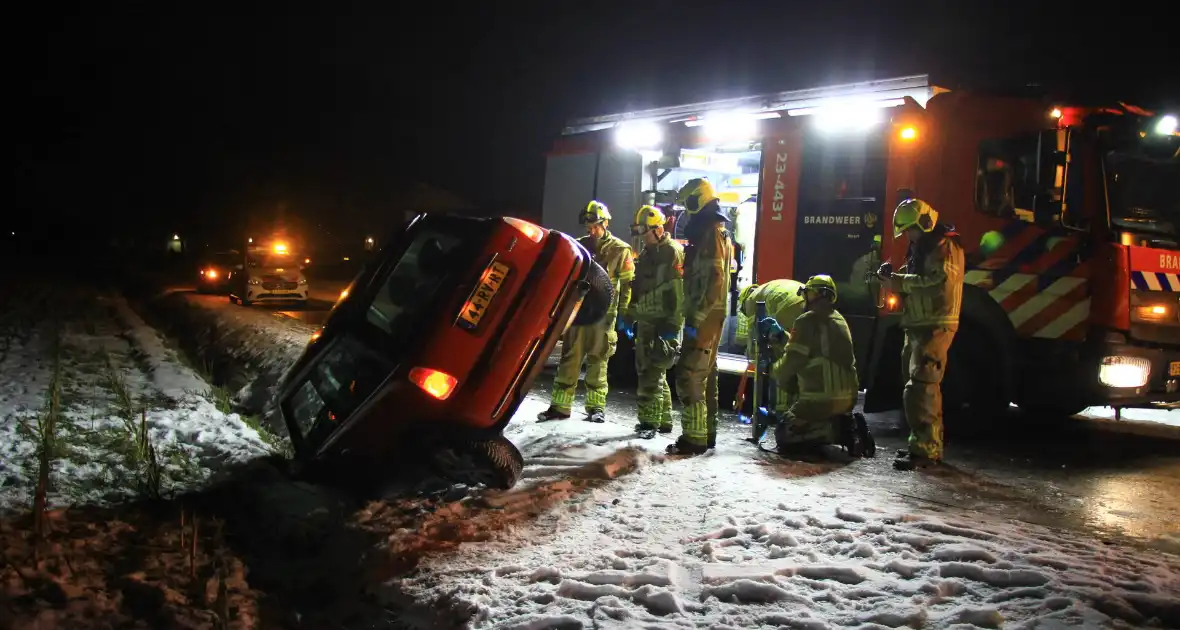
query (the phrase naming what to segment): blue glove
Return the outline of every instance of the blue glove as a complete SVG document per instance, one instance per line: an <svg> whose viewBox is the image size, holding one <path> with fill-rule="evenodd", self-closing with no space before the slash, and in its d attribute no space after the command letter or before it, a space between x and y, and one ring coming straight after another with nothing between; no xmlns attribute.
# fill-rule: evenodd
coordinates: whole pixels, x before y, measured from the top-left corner
<svg viewBox="0 0 1180 630"><path fill-rule="evenodd" d="M685 340L695 340L697 336L697 329L694 327L689 325L685 325L683 331Z"/></svg>
<svg viewBox="0 0 1180 630"><path fill-rule="evenodd" d="M617 332L624 336L629 340L633 341L635 336L636 323L631 323L629 324L620 317L617 321L616 328Z"/></svg>
<svg viewBox="0 0 1180 630"><path fill-rule="evenodd" d="M758 330L760 335L772 338L785 338L786 332L774 318L768 317L758 322Z"/></svg>

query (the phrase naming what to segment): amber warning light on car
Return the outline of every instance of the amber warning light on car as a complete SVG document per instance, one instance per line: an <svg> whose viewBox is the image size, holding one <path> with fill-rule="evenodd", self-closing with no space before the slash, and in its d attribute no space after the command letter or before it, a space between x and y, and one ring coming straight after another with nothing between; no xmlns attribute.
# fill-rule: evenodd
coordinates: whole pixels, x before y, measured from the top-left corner
<svg viewBox="0 0 1180 630"><path fill-rule="evenodd" d="M446 373L435 369L416 367L409 371L409 379L427 394L438 400L446 400L453 392L457 385L457 379Z"/></svg>

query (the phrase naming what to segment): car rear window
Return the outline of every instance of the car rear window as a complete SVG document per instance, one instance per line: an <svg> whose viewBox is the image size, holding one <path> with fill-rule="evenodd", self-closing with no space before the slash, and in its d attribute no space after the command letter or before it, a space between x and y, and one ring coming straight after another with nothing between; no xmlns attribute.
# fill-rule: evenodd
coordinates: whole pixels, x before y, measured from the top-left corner
<svg viewBox="0 0 1180 630"><path fill-rule="evenodd" d="M470 257L470 247L463 248L464 240L462 235L427 228L419 231L405 250L401 258L376 293L366 312L366 321L386 333L399 336L407 330L424 310L434 303L434 298L443 290L452 287L447 285L448 279L454 284L454 274L463 270Z"/></svg>

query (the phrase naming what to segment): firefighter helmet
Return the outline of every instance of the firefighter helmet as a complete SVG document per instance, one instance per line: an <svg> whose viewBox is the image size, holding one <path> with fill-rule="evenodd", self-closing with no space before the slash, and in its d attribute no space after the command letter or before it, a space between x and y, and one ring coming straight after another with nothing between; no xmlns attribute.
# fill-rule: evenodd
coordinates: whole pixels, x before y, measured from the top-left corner
<svg viewBox="0 0 1180 630"><path fill-rule="evenodd" d="M579 223L582 225L599 224L611 220L610 212L605 204L596 200L592 200L581 213L579 216Z"/></svg>
<svg viewBox="0 0 1180 630"><path fill-rule="evenodd" d="M635 216L634 225L642 233L657 227L663 227L666 222L666 217L662 211L657 207L650 205L645 205L639 208Z"/></svg>
<svg viewBox="0 0 1180 630"><path fill-rule="evenodd" d="M738 302L738 309L749 315L753 315L753 312L746 312L749 311L753 311L753 308L747 309L746 303L753 293L759 286L759 285L752 283L740 291Z"/></svg>
<svg viewBox="0 0 1180 630"><path fill-rule="evenodd" d="M677 203L685 208L689 215L695 215L704 207L711 202L719 199L712 184L705 178L695 178L686 183L679 191L677 197Z"/></svg>
<svg viewBox="0 0 1180 630"><path fill-rule="evenodd" d="M894 211L894 224L895 238L899 237L912 227L916 227L925 232L931 232L937 223L938 213L934 208L925 202L915 198L910 198L901 202Z"/></svg>
<svg viewBox="0 0 1180 630"><path fill-rule="evenodd" d="M808 290L815 291L820 294L829 297L832 303L836 303L838 294L836 285L831 276L824 274L819 274L810 277L804 285L799 290L799 294L802 295Z"/></svg>

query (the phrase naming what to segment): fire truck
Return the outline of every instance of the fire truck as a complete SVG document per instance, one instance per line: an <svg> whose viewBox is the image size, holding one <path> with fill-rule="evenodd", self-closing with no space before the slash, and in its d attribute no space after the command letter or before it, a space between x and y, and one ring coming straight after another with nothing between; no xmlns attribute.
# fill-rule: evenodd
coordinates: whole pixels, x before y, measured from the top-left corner
<svg viewBox="0 0 1180 630"><path fill-rule="evenodd" d="M618 233L635 207L654 202L676 217L675 190L694 176L710 178L730 213L744 268L733 276L731 309L718 362L722 373L741 374L749 368L736 337L736 295L746 283L827 273L838 281L840 309L852 328L867 412L899 407L903 381L899 320L905 297L887 293L868 276L882 261L904 264L907 243L892 234L891 210L908 195L923 198L939 211L941 221L954 227L968 255L960 329L951 350L943 388L946 410L998 411L1011 403L1039 413L1070 414L1094 405L1176 407L1180 402L1180 144L1175 113L1153 112L1119 102L1056 102L1046 98L943 89L921 75L624 113L569 122L548 156L542 218L548 227L576 233L577 210L593 197L613 208Z"/></svg>

